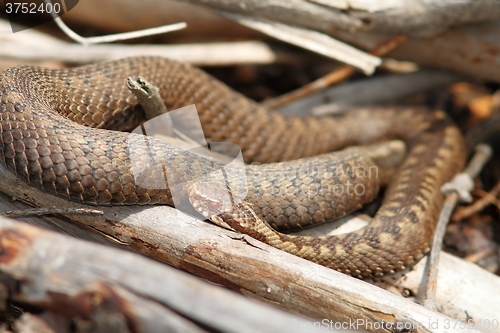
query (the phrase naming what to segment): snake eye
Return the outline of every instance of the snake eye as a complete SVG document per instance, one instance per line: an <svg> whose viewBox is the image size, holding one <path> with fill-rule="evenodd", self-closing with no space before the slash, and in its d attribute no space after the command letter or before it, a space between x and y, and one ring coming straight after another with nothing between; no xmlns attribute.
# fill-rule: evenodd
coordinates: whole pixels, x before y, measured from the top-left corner
<svg viewBox="0 0 500 333"><path fill-rule="evenodd" d="M207 205L211 210L218 210L220 206L218 202L214 201L210 201Z"/></svg>

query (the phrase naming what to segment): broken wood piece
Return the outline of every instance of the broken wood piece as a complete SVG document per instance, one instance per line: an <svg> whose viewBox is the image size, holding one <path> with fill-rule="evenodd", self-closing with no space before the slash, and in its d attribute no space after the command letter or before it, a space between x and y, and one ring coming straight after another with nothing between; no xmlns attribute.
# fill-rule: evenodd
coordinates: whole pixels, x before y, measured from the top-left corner
<svg viewBox="0 0 500 333"><path fill-rule="evenodd" d="M173 268L135 254L76 239L3 218L0 218L0 269L3 274L0 284L9 291L11 300L50 310L70 318L89 322L98 327L101 332L111 331L111 327L133 325L133 332L206 332L205 328L222 332L283 332L302 332L298 327L306 325L306 320L265 305L256 303L222 288L210 284Z"/></svg>
<svg viewBox="0 0 500 333"><path fill-rule="evenodd" d="M500 18L500 4L495 0L464 0L460 1L438 0L431 0L423 2L416 2L412 0L391 1L343 0L244 0L235 2L224 0L182 0L185 2L197 4L206 8L229 11L258 18L262 18L315 30L330 34L340 31L351 33L365 32L382 33L403 33L420 38L438 35L450 27L493 20Z"/></svg>

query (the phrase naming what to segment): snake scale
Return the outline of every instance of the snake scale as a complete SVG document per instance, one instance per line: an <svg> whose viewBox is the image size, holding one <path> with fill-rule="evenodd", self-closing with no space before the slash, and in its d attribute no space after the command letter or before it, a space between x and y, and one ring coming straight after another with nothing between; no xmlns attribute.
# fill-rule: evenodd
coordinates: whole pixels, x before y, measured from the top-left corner
<svg viewBox="0 0 500 333"><path fill-rule="evenodd" d="M411 266L427 252L442 202L440 187L463 167L465 151L460 133L444 113L423 108L376 108L355 110L338 117L318 118L287 117L269 111L234 91L202 71L189 65L157 57L136 57L69 69L51 69L23 66L9 69L0 74L0 162L34 187L80 202L95 205L173 204L172 193L180 193L190 199L196 208L223 226L248 233L258 239L305 258L359 278L367 278L389 274ZM208 189L204 183L212 184L214 163L207 166L206 159L158 140L142 141L141 136L117 131L132 131L146 120L143 109L125 85L126 77L141 75L160 88L161 97L169 110L195 103L207 142L233 142L240 147L246 162L270 163L246 166L246 181L233 176L229 182L248 188L248 194L243 201L233 202L233 194L220 196L218 185ZM289 230L324 222L357 209L377 195L380 181L389 175L394 176L388 187L383 204L371 223L358 231L343 235L319 237L298 237L279 233L268 227ZM379 145L347 149L335 155L326 153L354 145L364 145L388 139L405 140L409 152L399 170L397 158L376 160L383 150ZM381 174L357 180L351 173L338 173L338 168L367 168L372 165L377 165ZM359 195L335 195L331 187L344 186L348 181L359 182L366 191ZM154 186L164 181L165 173L173 180L166 186ZM131 163L131 151L139 158L139 166ZM401 150L389 145L391 154L401 155ZM161 165L145 172L143 166Z"/></svg>

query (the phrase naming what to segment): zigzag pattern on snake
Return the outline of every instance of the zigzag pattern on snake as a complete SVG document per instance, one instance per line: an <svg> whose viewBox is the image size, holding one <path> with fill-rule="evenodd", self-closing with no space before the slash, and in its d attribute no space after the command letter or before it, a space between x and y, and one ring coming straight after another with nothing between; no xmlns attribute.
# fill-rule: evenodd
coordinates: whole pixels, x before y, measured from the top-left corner
<svg viewBox="0 0 500 333"><path fill-rule="evenodd" d="M169 110L192 104L196 106L208 142L233 142L240 146L246 162L272 163L267 165L252 165L247 167L247 186L249 194L240 208L245 210L246 225L232 221L236 215L224 215L224 223L235 223L232 228L248 232L256 238L321 264L351 275L362 278L385 275L411 266L427 252L442 202L440 187L463 167L465 151L460 133L444 113L420 108L378 108L359 110L334 118L301 118L287 117L268 111L201 71L188 65L157 57L137 57L71 69L47 69L36 67L16 67L0 73L0 161L21 178L37 188L80 202L96 205L172 204L172 190L187 195L212 171L204 159L162 142L153 140L146 148L139 137L115 131L131 131L145 121L143 110L125 86L126 77L143 76L160 88L161 96ZM382 207L368 226L353 233L316 239L296 238L252 229L252 221L287 230L324 222L357 209L375 197L380 181L373 176L358 180L367 190L363 195L333 195L331 188L353 179L349 174L335 174L337 168L377 165L381 172L380 178L395 174L387 190ZM397 162L378 159L380 146L347 149L338 156L329 154L311 157L353 145L362 145L388 139L401 139L406 142L409 152L398 172L394 169ZM137 184L156 184L163 178L158 172L142 173L134 169L129 157L131 146L147 166L159 162L173 181L173 188L141 186ZM296 171L283 173L283 168ZM236 184L241 180L229 179Z"/></svg>

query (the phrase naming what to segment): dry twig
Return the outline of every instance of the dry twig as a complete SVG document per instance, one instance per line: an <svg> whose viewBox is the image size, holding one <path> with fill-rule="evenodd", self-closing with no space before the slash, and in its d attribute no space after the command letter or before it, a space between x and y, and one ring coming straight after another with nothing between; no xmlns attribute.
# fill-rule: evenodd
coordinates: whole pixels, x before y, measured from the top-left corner
<svg viewBox="0 0 500 333"><path fill-rule="evenodd" d="M280 112L290 115L305 116L311 115L320 116L332 114L337 114L347 110L352 107L382 104L388 104L416 94L435 89L439 89L462 79L462 77L451 73L433 70L421 70L421 71L409 73L384 75L344 83L321 91L296 101L279 109Z"/></svg>
<svg viewBox="0 0 500 333"><path fill-rule="evenodd" d="M135 79L131 77L127 77L126 84L129 89L137 98L145 113L147 119L152 119L159 116L167 114L167 109L164 103L159 94L159 88L150 83L148 80L143 77L139 77Z"/></svg>
<svg viewBox="0 0 500 333"><path fill-rule="evenodd" d="M346 79L354 73L355 73L355 69L350 66L346 65L339 68L317 80L310 83L296 90L276 98L271 99L263 103L265 106L276 109L284 106L289 103L309 95L315 92L340 82ZM402 43L403 43L406 38L404 36L400 35L393 38L381 45L370 53L371 54L377 56L382 56L389 52Z"/></svg>
<svg viewBox="0 0 500 333"><path fill-rule="evenodd" d="M75 41L83 45L87 45L113 42L117 41L137 38L170 32L175 31L186 28L187 24L183 22L169 25L124 33L103 36L93 37L83 37L79 35L69 28L63 21L55 12L51 12L53 19L60 29L69 37ZM44 0L45 3L52 5L51 0Z"/></svg>
<svg viewBox="0 0 500 333"><path fill-rule="evenodd" d="M428 269L428 273L424 278L421 291L418 296L417 301L429 308L436 309L435 299L437 284L438 265L442 242L446 228L453 210L459 201L470 201L471 199L469 192L473 189L473 183L472 179L478 176L481 170L492 155L492 149L488 146L484 144L479 144L476 149L476 153L463 173L456 175L454 179L442 187L442 191L447 195L440 213L438 222L435 229L431 250L427 263Z"/></svg>
<svg viewBox="0 0 500 333"><path fill-rule="evenodd" d="M339 41L327 35L311 30L296 27L263 19L259 19L225 12L219 12L224 16L229 18L243 25L259 31L278 39L303 48L350 65L361 70L368 75L372 74L377 66L383 62L380 59Z"/></svg>
<svg viewBox="0 0 500 333"><path fill-rule="evenodd" d="M65 214L69 214L67 215L76 214L104 215L103 211L95 209L85 208L70 208L48 207L39 208L20 210L13 210L5 212L3 216L12 218L15 217L22 217L34 215L44 215Z"/></svg>
<svg viewBox="0 0 500 333"><path fill-rule="evenodd" d="M481 211L487 206L491 204L496 205L500 210L500 201L497 197L500 192L500 182L498 182L489 192L485 192L481 190L476 189L472 192L480 196L480 198L472 204L459 210L452 216L451 220L456 222L472 216L472 215Z"/></svg>

